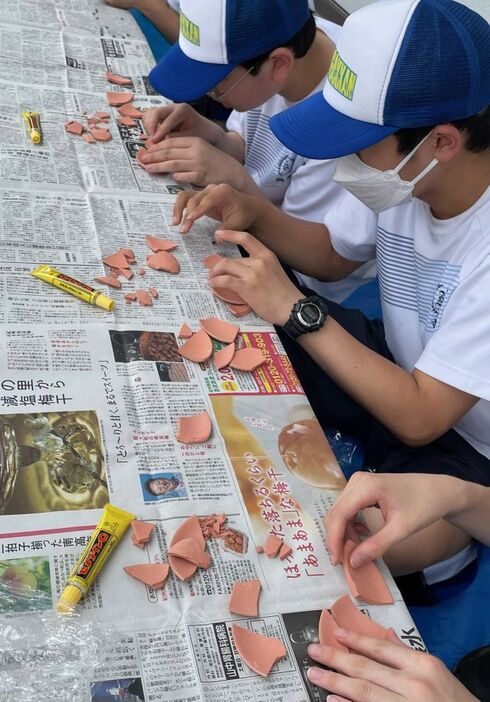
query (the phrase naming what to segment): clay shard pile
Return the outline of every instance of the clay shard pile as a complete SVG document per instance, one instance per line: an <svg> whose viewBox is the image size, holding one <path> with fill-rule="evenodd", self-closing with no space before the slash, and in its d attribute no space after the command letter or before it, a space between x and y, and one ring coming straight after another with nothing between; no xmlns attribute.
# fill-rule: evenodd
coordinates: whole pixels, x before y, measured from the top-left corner
<svg viewBox="0 0 490 702"><path fill-rule="evenodd" d="M197 516L193 515L184 521L176 531L170 543L168 552L170 565L174 573L180 580L185 581L194 575L198 567L207 568L211 565L211 560L206 550L206 543Z"/></svg>
<svg viewBox="0 0 490 702"><path fill-rule="evenodd" d="M270 559L274 559L278 557L281 561L287 559L292 553L292 549L289 545L285 543L283 539L273 534L270 534L267 539L265 544L256 547L256 551L260 554L265 553Z"/></svg>
<svg viewBox="0 0 490 702"><path fill-rule="evenodd" d="M178 352L186 359L196 363L203 363L212 357L217 369L231 368L242 371L253 372L267 360L261 350L253 347L236 348L236 340L240 330L238 325L214 317L200 320L200 329L194 333L188 324L184 324L179 331L178 337L185 340ZM227 345L214 352L213 339Z"/></svg>

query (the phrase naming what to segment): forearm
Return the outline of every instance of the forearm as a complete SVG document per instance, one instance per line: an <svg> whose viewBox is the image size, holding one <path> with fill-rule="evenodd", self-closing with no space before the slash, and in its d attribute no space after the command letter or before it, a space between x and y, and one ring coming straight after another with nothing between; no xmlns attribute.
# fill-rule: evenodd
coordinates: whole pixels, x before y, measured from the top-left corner
<svg viewBox="0 0 490 702"><path fill-rule="evenodd" d="M303 335L300 339L300 343L307 352L330 377L350 396L366 409L403 442L409 445L422 445L432 440L434 431L433 419L436 412L420 388L415 375L407 371L363 345L347 332L334 319L329 318L323 328L313 334Z"/></svg>
<svg viewBox="0 0 490 702"><path fill-rule="evenodd" d="M314 277L320 280L333 281L342 279L361 264L350 262L340 261L331 244L327 228L321 224L298 219L287 214L264 198L261 202L253 202L253 208L256 212L253 224L249 229L252 234L274 252L283 263L306 275Z"/></svg>
<svg viewBox="0 0 490 702"><path fill-rule="evenodd" d="M179 15L169 6L165 0L143 0L137 7L154 25L164 36L169 42L174 43L178 40L179 34Z"/></svg>
<svg viewBox="0 0 490 702"><path fill-rule="evenodd" d="M234 158L241 164L243 164L245 159L245 142L239 134L235 132L229 132L225 130L217 125L215 125L217 128L212 137L207 140L216 147Z"/></svg>
<svg viewBox="0 0 490 702"><path fill-rule="evenodd" d="M470 482L444 476L448 481L452 481L454 485L452 492L454 499L453 503L448 506L448 512L445 516L445 520L460 528L477 540L490 546L490 488Z"/></svg>

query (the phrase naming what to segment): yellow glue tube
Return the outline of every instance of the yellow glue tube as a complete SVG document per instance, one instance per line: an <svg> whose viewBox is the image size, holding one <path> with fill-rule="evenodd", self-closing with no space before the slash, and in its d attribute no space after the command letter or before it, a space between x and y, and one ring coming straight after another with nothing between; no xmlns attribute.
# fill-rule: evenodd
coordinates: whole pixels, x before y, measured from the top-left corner
<svg viewBox="0 0 490 702"><path fill-rule="evenodd" d="M92 305L100 307L111 312L115 305L115 301L105 295L101 292L88 285L70 277L63 273L48 265L42 265L31 271L31 275L52 285Z"/></svg>
<svg viewBox="0 0 490 702"><path fill-rule="evenodd" d="M97 526L92 535L88 544L70 574L64 589L56 605L56 610L62 614L69 614L87 592L110 555L125 533L130 523L137 516L107 503Z"/></svg>
<svg viewBox="0 0 490 702"><path fill-rule="evenodd" d="M27 126L29 132L29 136L32 142L37 145L41 143L42 139L42 134L40 124L40 117L39 113L35 112L24 111L22 114L23 119Z"/></svg>

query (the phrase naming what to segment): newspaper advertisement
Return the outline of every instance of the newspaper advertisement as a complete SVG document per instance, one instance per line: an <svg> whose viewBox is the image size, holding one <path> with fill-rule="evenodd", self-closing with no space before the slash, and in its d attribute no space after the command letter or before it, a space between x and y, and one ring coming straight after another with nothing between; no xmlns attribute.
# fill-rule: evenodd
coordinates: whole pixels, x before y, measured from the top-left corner
<svg viewBox="0 0 490 702"><path fill-rule="evenodd" d="M308 682L308 644L317 641L320 612L349 591L341 568L330 566L323 518L344 483L338 461L312 411L275 330L252 312L237 319L227 304L213 295L204 259L211 254L239 256L238 249L214 242L215 222L203 218L184 236L173 222L174 201L183 188L166 175L148 175L135 159L143 143L141 118L131 127L120 126L117 110L107 106L105 74L108 69L131 78L135 106L142 110L167 103L151 91L147 77L154 60L132 16L94 0L9 0L0 4L0 481L0 621L53 609L107 502L155 525L152 537L142 550L133 546L128 532L79 606L83 618L113 628L114 640L90 678L80 682L84 701L222 702L238 697L245 702L304 702L325 700L327 693ZM213 317L240 325L235 347L260 349L265 361L251 373L228 367L218 369L213 357L196 364L182 357L179 332L184 322L196 333L202 320ZM212 563L184 582L171 572L164 587L151 589L122 570L129 565L167 563L169 545L178 530L190 516L196 518ZM287 651L266 679L253 672L239 656L231 625L281 639ZM414 650L425 648L386 566L379 564L394 597L394 605L356 605L380 625L391 627ZM45 263L99 290L116 302L112 313L86 303L30 275L33 269ZM103 110L109 113L110 141L90 144L64 130L64 123ZM260 580L259 617L249 618L231 614L227 604L235 581ZM179 419L207 411L213 428L205 443L183 443L176 438ZM170 273L152 268L148 236L170 241L180 273ZM131 250L135 260L110 288L95 280L115 272L103 261L121 249ZM33 146L20 114L23 110L39 111L44 142ZM281 561L256 551L273 534L292 549ZM137 295L151 291L151 303L138 304ZM15 698L0 684L0 702ZM0 650L0 671L9 662ZM214 352L224 345L213 339Z"/></svg>

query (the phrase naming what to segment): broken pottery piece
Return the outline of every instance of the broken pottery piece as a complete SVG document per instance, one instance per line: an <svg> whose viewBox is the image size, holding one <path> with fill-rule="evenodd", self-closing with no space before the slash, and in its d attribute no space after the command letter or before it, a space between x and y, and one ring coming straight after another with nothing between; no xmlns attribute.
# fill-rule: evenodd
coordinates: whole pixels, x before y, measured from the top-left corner
<svg viewBox="0 0 490 702"><path fill-rule="evenodd" d="M99 121L109 121L111 117L110 113L102 111L96 111L93 117Z"/></svg>
<svg viewBox="0 0 490 702"><path fill-rule="evenodd" d="M111 276L101 276L93 278L95 281L104 285L106 285L116 289L120 289L121 287L121 282L115 278Z"/></svg>
<svg viewBox="0 0 490 702"><path fill-rule="evenodd" d="M232 634L237 649L244 663L252 670L263 677L267 677L275 663L286 655L286 650L282 642L278 639L274 637L266 637L234 624L232 626Z"/></svg>
<svg viewBox="0 0 490 702"><path fill-rule="evenodd" d="M353 551L360 542L349 538L345 542L343 557L343 562L344 574L348 585L353 596L358 598L369 604L393 604L393 598L389 589L381 573L375 563L371 562L355 569L351 566L350 559Z"/></svg>
<svg viewBox="0 0 490 702"><path fill-rule="evenodd" d="M105 74L106 80L111 83L122 86L132 85L132 79L128 77L121 76L108 71Z"/></svg>
<svg viewBox="0 0 490 702"><path fill-rule="evenodd" d="M192 577L195 573L197 569L197 566L183 559L169 555L169 562L173 572L181 581L186 581Z"/></svg>
<svg viewBox="0 0 490 702"><path fill-rule="evenodd" d="M218 254L212 254L203 259L203 263L205 267L209 269L211 268L217 263L222 260L223 260L224 257Z"/></svg>
<svg viewBox="0 0 490 702"><path fill-rule="evenodd" d="M138 303L142 306L153 306L153 300L149 293L147 291L143 290L138 290L136 291L137 299Z"/></svg>
<svg viewBox="0 0 490 702"><path fill-rule="evenodd" d="M91 133L92 132L84 132L82 135L82 137L86 143L90 143L91 144L96 143L96 139L95 138Z"/></svg>
<svg viewBox="0 0 490 702"><path fill-rule="evenodd" d="M292 553L292 548L288 545L284 543L283 543L279 551L279 557L281 561L284 560L289 557Z"/></svg>
<svg viewBox="0 0 490 702"><path fill-rule="evenodd" d="M137 270L138 275L141 276L145 275L145 269L140 267Z"/></svg>
<svg viewBox="0 0 490 702"><path fill-rule="evenodd" d="M94 138L98 141L102 141L106 142L107 141L112 140L112 135L110 131L106 128L91 127L90 132Z"/></svg>
<svg viewBox="0 0 490 702"><path fill-rule="evenodd" d="M212 291L216 297L227 303L238 305L242 305L246 304L244 300L236 293L232 290L224 288L212 288Z"/></svg>
<svg viewBox="0 0 490 702"><path fill-rule="evenodd" d="M124 295L126 301L133 302L137 300L137 294L134 292L129 292Z"/></svg>
<svg viewBox="0 0 490 702"><path fill-rule="evenodd" d="M339 628L334 618L327 609L323 609L320 617L318 630L319 632L319 640L321 645L333 647L344 652L348 652L348 648L338 641L334 634L335 629Z"/></svg>
<svg viewBox="0 0 490 702"><path fill-rule="evenodd" d="M144 113L129 102L121 105L117 108L119 113L123 117L127 117L135 119L142 118L144 115Z"/></svg>
<svg viewBox="0 0 490 702"><path fill-rule="evenodd" d="M257 348L247 347L237 351L230 365L233 368L237 370L252 372L265 362L266 359L261 350Z"/></svg>
<svg viewBox="0 0 490 702"><path fill-rule="evenodd" d="M193 333L192 329L190 327L187 323L184 323L178 333L178 338L185 339L189 339L192 337Z"/></svg>
<svg viewBox="0 0 490 702"><path fill-rule="evenodd" d="M119 274L124 276L127 280L131 280L129 279L133 278L133 273L130 269L122 268L124 269L119 269Z"/></svg>
<svg viewBox="0 0 490 702"><path fill-rule="evenodd" d="M131 520L132 535L134 540L135 545L142 545L148 542L153 531L155 527L154 523L147 522L140 520Z"/></svg>
<svg viewBox="0 0 490 702"><path fill-rule="evenodd" d="M208 568L211 564L211 559L209 555L194 538L184 538L175 543L169 548L168 553L171 556L179 558L189 562L201 568Z"/></svg>
<svg viewBox="0 0 490 702"><path fill-rule="evenodd" d="M248 305L244 304L245 305L238 305L228 304L227 306L229 310L235 317L239 318L244 316L252 312L252 308Z"/></svg>
<svg viewBox="0 0 490 702"><path fill-rule="evenodd" d="M243 582L236 581L233 586L229 604L229 611L235 614L252 617L258 617L258 601L261 589L261 583L257 578L249 581Z"/></svg>
<svg viewBox="0 0 490 702"><path fill-rule="evenodd" d="M207 333L202 329L197 332L179 348L179 352L184 358L197 363L203 362L210 358L213 352L213 347L211 339Z"/></svg>
<svg viewBox="0 0 490 702"><path fill-rule="evenodd" d="M178 274L180 271L180 264L173 254L166 251L160 251L147 257L147 262L150 267L155 270L163 271L174 274Z"/></svg>
<svg viewBox="0 0 490 702"><path fill-rule="evenodd" d="M121 116L118 121L120 125L130 127L134 127L138 126L138 124L133 118L125 116Z"/></svg>
<svg viewBox="0 0 490 702"><path fill-rule="evenodd" d="M229 344L235 341L239 331L239 327L235 325L214 317L200 320L201 327L213 338L223 343Z"/></svg>
<svg viewBox="0 0 490 702"><path fill-rule="evenodd" d="M212 431L212 423L206 410L200 414L178 418L178 427L176 435L177 440L181 443L202 443L208 440Z"/></svg>
<svg viewBox="0 0 490 702"><path fill-rule="evenodd" d="M228 367L232 360L235 353L235 344L232 342L220 350L215 352L213 358L215 365L218 370Z"/></svg>
<svg viewBox="0 0 490 702"><path fill-rule="evenodd" d="M146 236L146 241L149 247L153 252L166 251L172 251L178 247L179 245L169 240L159 238L151 236Z"/></svg>
<svg viewBox="0 0 490 702"><path fill-rule="evenodd" d="M139 564L124 567L125 572L144 583L153 589L157 589L163 587L168 576L169 570L169 564Z"/></svg>
<svg viewBox="0 0 490 702"><path fill-rule="evenodd" d="M262 545L258 545L257 544L256 549L257 554L261 554L264 553L264 547Z"/></svg>
<svg viewBox="0 0 490 702"><path fill-rule="evenodd" d="M332 613L338 626L362 635L379 639L385 639L389 636L389 632L383 627L372 620L358 609L352 601L349 595L346 594L335 601L331 608Z"/></svg>
<svg viewBox="0 0 490 702"><path fill-rule="evenodd" d="M157 289L152 287L150 287L149 290L150 295L155 299L158 299L159 295Z"/></svg>
<svg viewBox="0 0 490 702"><path fill-rule="evenodd" d="M264 545L264 553L270 558L275 558L278 554L283 544L283 540L273 534L270 534L267 539Z"/></svg>
<svg viewBox="0 0 490 702"><path fill-rule="evenodd" d="M120 269L129 269L129 264L123 252L122 251L118 251L111 255L102 258L104 264L113 268Z"/></svg>
<svg viewBox="0 0 490 702"><path fill-rule="evenodd" d="M135 255L133 250L129 248L122 248L121 247L120 252L122 252L126 259L129 264L133 264L137 262L136 261Z"/></svg>
<svg viewBox="0 0 490 702"><path fill-rule="evenodd" d="M186 538L191 538L198 542L203 551L205 547L205 540L201 528L199 520L196 515L192 515L181 524L176 531L170 542L170 547L172 547L180 541ZM187 580L194 575L197 569L196 565L177 557L169 556L169 562L172 569L176 576L183 581Z"/></svg>
<svg viewBox="0 0 490 702"><path fill-rule="evenodd" d="M115 107L121 106L126 104L132 101L134 97L134 93L130 91L124 91L122 92L106 92L106 98L109 105Z"/></svg>
<svg viewBox="0 0 490 702"><path fill-rule="evenodd" d="M67 133L78 135L82 135L84 128L83 124L75 120L71 120L66 122L64 126Z"/></svg>

